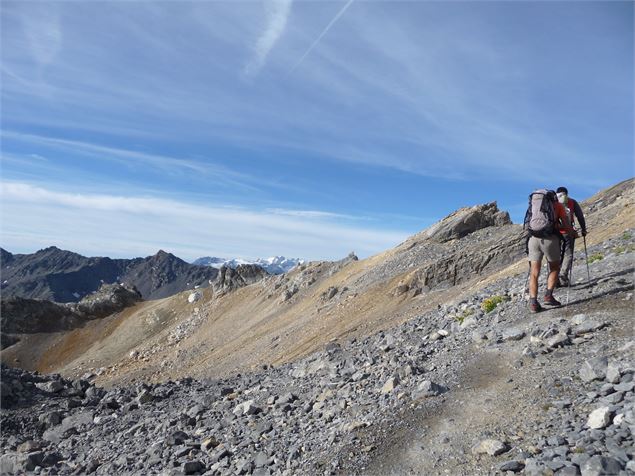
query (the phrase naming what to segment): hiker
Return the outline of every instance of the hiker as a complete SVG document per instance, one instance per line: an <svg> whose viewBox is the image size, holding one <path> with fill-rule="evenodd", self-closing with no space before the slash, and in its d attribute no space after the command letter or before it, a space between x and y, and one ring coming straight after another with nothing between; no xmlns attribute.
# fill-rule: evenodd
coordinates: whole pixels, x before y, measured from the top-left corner
<svg viewBox="0 0 635 476"><path fill-rule="evenodd" d="M566 287L570 285L570 279L573 262L574 248L575 240L576 236L567 233L563 230L561 230L563 240L561 242L561 264L559 276L558 286L562 287ZM581 229L581 233L584 238L587 235L586 222L581 208L577 201L568 196L568 191L566 187L559 187L556 191L559 203L563 204L568 214L571 225L574 227L576 217Z"/></svg>
<svg viewBox="0 0 635 476"><path fill-rule="evenodd" d="M537 299L538 287L538 282L543 256L546 257L549 267L546 292L543 300L544 306L557 307L562 304L552 295L557 282L560 265L560 251L561 229L572 235L576 233L571 226L564 206L558 202L556 192L544 189L533 192L529 197L529 206L525 216L524 227L528 230L529 236L526 250L528 255L530 271L529 290L530 301L529 306L530 312L535 313L543 309Z"/></svg>

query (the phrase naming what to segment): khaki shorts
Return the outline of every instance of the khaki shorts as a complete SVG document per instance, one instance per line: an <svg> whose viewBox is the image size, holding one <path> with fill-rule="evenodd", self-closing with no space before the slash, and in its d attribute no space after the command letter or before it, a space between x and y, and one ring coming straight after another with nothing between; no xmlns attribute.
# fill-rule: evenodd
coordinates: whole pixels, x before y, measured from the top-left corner
<svg viewBox="0 0 635 476"><path fill-rule="evenodd" d="M541 261L544 255L546 258L549 263L560 262L561 257L560 246L560 239L556 236L545 238L537 238L532 236L529 240L528 247L529 252L528 257L529 261Z"/></svg>

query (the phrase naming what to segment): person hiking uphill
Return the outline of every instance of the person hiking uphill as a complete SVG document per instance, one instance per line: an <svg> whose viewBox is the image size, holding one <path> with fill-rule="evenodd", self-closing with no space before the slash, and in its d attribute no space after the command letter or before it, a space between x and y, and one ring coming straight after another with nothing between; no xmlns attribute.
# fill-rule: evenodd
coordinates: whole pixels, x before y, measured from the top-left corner
<svg viewBox="0 0 635 476"><path fill-rule="evenodd" d="M556 192L542 189L534 192L529 196L529 206L525 216L524 227L528 230L529 236L527 244L527 251L530 268L529 291L529 310L533 313L541 311L542 307L537 299L538 287L538 282L543 256L547 259L549 267L549 273L547 281L547 288L543 301L545 306L557 307L562 304L552 295L557 282L560 265L560 239L562 229L570 235L575 234L563 205L558 202Z"/></svg>
<svg viewBox="0 0 635 476"><path fill-rule="evenodd" d="M575 236L569 234L562 230L561 233L563 239L561 243L561 265L558 285L561 287L566 287L570 285L570 275L573 263ZM576 217L581 229L581 233L584 238L587 235L586 222L581 208L577 201L568 196L568 191L566 187L559 187L556 191L559 202L564 205L569 217L572 227L575 226Z"/></svg>

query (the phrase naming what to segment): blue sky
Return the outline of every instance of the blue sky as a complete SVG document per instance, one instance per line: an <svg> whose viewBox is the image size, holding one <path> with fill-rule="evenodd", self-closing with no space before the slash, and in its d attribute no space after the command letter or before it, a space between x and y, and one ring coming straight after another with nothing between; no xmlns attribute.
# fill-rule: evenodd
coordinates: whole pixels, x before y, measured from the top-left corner
<svg viewBox="0 0 635 476"><path fill-rule="evenodd" d="M317 2L269 0L263 3L198 1L2 2L1 98L2 102L2 247L14 252L31 252L53 244L88 255L147 256L162 248L189 260L205 255L254 258L281 254L309 259L338 259L353 250L363 257L388 249L458 208L496 200L518 223L524 214L527 194L534 188L568 186L572 196L582 200L604 187L633 176L633 3L616 1L516 2L349 1Z"/></svg>

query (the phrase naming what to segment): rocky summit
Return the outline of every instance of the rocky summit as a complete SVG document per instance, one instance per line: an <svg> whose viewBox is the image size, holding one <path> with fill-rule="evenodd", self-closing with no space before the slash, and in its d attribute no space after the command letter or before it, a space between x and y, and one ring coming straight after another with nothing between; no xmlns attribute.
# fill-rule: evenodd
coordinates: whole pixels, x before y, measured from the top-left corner
<svg viewBox="0 0 635 476"><path fill-rule="evenodd" d="M635 424L635 342L633 335L635 237L633 180L604 191L583 204L589 226L587 255L578 248L571 287L557 289L555 295L564 305L531 315L526 302L527 271L517 227L501 219L481 228L477 219L468 234L462 226L442 237L426 231L379 256L359 261L354 255L335 263L309 263L287 275L258 278L246 270L238 277L228 272L218 285L150 303L141 302L114 315L86 321L83 328L57 332L54 338L36 341L47 354L28 353L22 341L2 350L0 468L3 474L66 474L353 475L420 474L635 475L633 431ZM235 281L241 287L222 286Z"/></svg>
<svg viewBox="0 0 635 476"><path fill-rule="evenodd" d="M113 259L105 257L95 257L89 258L53 246L31 254L13 254L1 248L0 264L2 277L1 288L3 298L16 297L28 299L44 299L63 303L75 302L96 291L105 283L121 283L136 287L144 299L158 299L199 286L208 286L209 282L217 277L218 271L211 267L191 265L171 254L161 250L157 254L145 258L125 259Z"/></svg>

